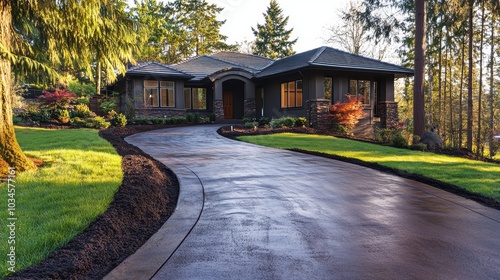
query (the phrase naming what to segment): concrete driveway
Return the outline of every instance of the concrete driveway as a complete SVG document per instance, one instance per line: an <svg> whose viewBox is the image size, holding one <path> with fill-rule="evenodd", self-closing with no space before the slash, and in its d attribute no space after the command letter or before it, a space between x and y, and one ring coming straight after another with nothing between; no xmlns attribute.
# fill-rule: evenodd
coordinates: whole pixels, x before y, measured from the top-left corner
<svg viewBox="0 0 500 280"><path fill-rule="evenodd" d="M181 195L177 210L157 234L137 252L108 275L107 279L389 279L498 279L500 275L500 212L427 185L346 163L298 153L262 147L223 138L216 133L217 126L195 126L159 130L129 136L126 140L167 165L178 175L181 186Z"/></svg>

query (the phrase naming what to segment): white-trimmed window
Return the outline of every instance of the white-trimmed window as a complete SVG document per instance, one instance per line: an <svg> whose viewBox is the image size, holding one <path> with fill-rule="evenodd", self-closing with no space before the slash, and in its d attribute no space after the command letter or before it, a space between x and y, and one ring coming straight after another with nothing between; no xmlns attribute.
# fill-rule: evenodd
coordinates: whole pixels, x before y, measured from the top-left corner
<svg viewBox="0 0 500 280"><path fill-rule="evenodd" d="M175 83L172 81L162 81L144 80L144 104L149 107L175 107Z"/></svg>
<svg viewBox="0 0 500 280"><path fill-rule="evenodd" d="M185 108L191 110L206 110L207 108L207 97L206 88L185 88L184 91L185 104Z"/></svg>
<svg viewBox="0 0 500 280"><path fill-rule="evenodd" d="M302 107L303 103L303 91L302 80L298 80L296 81L287 82L281 84L281 108L291 108Z"/></svg>

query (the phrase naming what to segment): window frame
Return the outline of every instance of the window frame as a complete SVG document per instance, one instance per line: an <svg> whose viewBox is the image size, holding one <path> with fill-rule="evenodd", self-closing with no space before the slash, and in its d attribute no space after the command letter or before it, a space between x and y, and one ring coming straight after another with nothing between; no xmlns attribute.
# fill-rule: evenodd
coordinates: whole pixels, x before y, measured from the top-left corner
<svg viewBox="0 0 500 280"><path fill-rule="evenodd" d="M143 101L146 107L155 108L175 108L176 106L175 85L174 81L148 80L143 80ZM151 85L156 82L155 86ZM157 93L153 93L154 90Z"/></svg>
<svg viewBox="0 0 500 280"><path fill-rule="evenodd" d="M369 79L349 79L349 93L351 96L355 96L357 98L361 98L361 99L363 106L367 107L371 106L372 101L371 100L373 82ZM367 95L360 93L360 84L366 84L364 85L368 84L368 88ZM352 82L356 82L356 86L355 93L352 93Z"/></svg>
<svg viewBox="0 0 500 280"><path fill-rule="evenodd" d="M208 96L208 92L207 88L201 87L185 87L184 90L185 110L191 110L204 111L208 110L207 100ZM199 93L200 90L202 90L205 96L204 108L194 108L194 93ZM189 102L185 102L188 101L185 94L189 94Z"/></svg>
<svg viewBox="0 0 500 280"><path fill-rule="evenodd" d="M280 85L280 105L281 109L299 108L303 108L303 80L299 79L294 81L282 82ZM300 83L300 87L298 86Z"/></svg>

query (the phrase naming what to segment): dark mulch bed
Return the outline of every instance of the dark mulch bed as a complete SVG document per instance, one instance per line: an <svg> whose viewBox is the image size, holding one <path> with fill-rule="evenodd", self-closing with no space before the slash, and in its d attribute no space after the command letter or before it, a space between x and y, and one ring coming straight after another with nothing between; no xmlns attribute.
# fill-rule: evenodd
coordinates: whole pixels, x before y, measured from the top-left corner
<svg viewBox="0 0 500 280"><path fill-rule="evenodd" d="M64 246L51 254L48 258L38 264L18 272L8 279L100 279L108 273L128 256L133 253L157 231L174 211L179 193L179 186L176 176L162 164L142 152L137 148L126 143L123 138L129 135L149 130L168 127L164 125L157 125L139 126L134 125L123 128L111 128L107 130L100 131L100 136L109 141L115 148L122 158L122 166L124 173L123 181L107 211L98 217L90 226Z"/></svg>
<svg viewBox="0 0 500 280"><path fill-rule="evenodd" d="M377 163L371 163L356 159L316 152L307 151L299 149L290 149L294 151L319 156L342 161L359 165L413 180L427 184L432 186L461 196L475 201L489 207L500 210L500 201L467 191L454 185L440 181L417 174L410 173L381 165ZM251 129L246 129L239 127L234 128L232 132L230 127L223 127L218 130L218 133L226 137L237 140L237 136L250 135L261 135L282 132L290 132L322 134L340 136L328 132L320 131L308 128L274 129L259 129L255 131ZM435 151L437 153L477 160L476 155L467 149L444 149L439 151ZM356 140L375 143L373 140L357 138ZM500 163L500 162L482 158L481 160L496 163Z"/></svg>

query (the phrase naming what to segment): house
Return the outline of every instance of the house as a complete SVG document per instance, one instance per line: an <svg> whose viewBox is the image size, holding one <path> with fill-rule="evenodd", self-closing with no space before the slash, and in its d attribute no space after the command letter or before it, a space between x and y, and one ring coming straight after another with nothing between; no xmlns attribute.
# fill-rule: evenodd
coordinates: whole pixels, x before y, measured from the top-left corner
<svg viewBox="0 0 500 280"><path fill-rule="evenodd" d="M201 115L215 114L217 120L266 117L271 118L283 116L306 117L312 127L323 127L327 125L325 118L331 104L344 100L346 94L356 95L362 98L367 118L379 121L382 127L393 127L398 123L397 104L394 100L394 79L413 76L413 70L327 47L321 47L274 61L260 56L225 51L193 58L177 64L167 65L155 62L142 63L129 69L110 89L121 93L121 111L127 110L126 106L133 107L136 116L166 117L183 116L191 112L197 112Z"/></svg>

